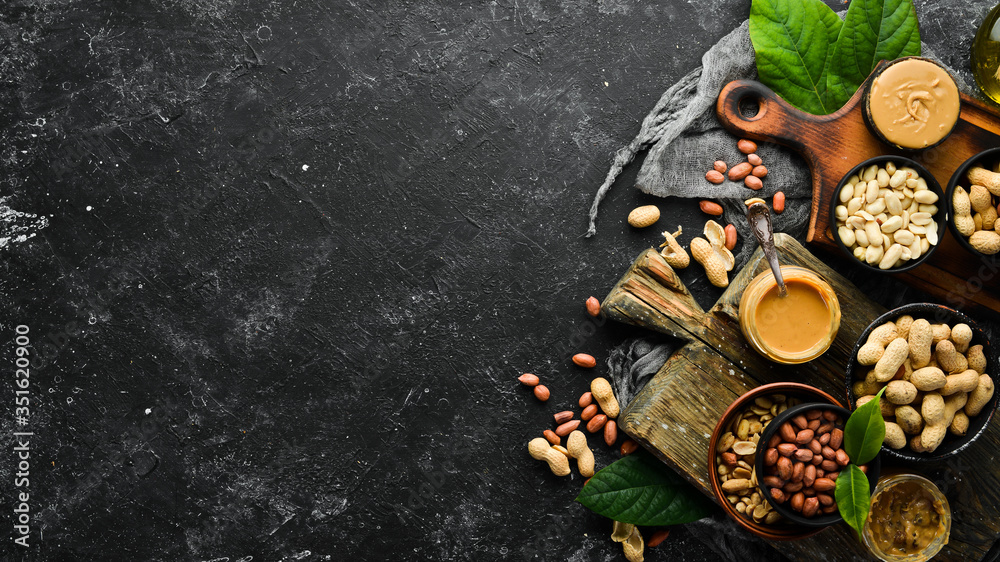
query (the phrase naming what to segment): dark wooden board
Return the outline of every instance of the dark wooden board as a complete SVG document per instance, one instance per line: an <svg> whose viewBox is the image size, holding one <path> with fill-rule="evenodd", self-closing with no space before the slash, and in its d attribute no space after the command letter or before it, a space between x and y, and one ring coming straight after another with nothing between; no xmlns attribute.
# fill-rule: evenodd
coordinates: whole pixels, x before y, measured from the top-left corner
<svg viewBox="0 0 1000 562"><path fill-rule="evenodd" d="M801 366L776 365L751 349L738 329L738 301L750 280L768 267L759 248L715 305L706 313L654 249L641 254L601 304L610 319L645 327L686 341L620 415L620 428L712 498L707 458L709 438L719 418L732 401L751 388L771 382L792 381L813 385L835 396L845 398L844 369L857 337L884 309L866 297L846 279L821 262L792 237L778 233L774 238L783 264L807 266L827 279L836 291L842 310L841 328L831 349L817 360ZM979 560L1000 534L1000 493L993 455L1000 447L1000 430L993 423L979 441L952 462L909 468L936 481L949 498L955 518L950 542L940 559ZM855 560L866 555L864 548L847 525L842 523L804 540L771 543L779 550L794 559Z"/></svg>
<svg viewBox="0 0 1000 562"><path fill-rule="evenodd" d="M925 166L945 189L953 173L967 159L984 150L1000 146L1000 115L979 101L963 94L959 121L952 133L940 146L915 154L906 154L879 141L866 127L863 114L864 84L838 112L824 116L811 115L794 108L761 83L747 80L730 82L720 93L717 103L717 113L722 125L738 136L784 145L798 151L810 166L813 189L812 208L807 240L829 251L839 252L829 228L829 209L836 196L836 186L851 168L868 158L886 154L907 155ZM941 237L941 246L927 262L909 272L897 274L900 279L956 307L984 307L1000 313L1000 285L988 283L981 270L985 262L960 246L949 231ZM740 104L750 100L758 102L760 109L754 117L746 117L739 111ZM984 281L970 290L968 280L977 278ZM993 269L997 268L995 260L990 259Z"/></svg>

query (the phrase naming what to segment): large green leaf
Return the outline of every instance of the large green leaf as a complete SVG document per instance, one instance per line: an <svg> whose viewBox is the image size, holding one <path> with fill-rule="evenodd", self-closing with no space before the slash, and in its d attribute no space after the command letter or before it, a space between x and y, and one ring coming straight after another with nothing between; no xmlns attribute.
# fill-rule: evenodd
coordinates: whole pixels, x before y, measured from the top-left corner
<svg viewBox="0 0 1000 562"><path fill-rule="evenodd" d="M845 425L843 443L844 449L852 463L859 465L868 463L878 454L885 437L885 423L881 413L879 402L886 387L883 387L875 397L853 412Z"/></svg>
<svg viewBox="0 0 1000 562"><path fill-rule="evenodd" d="M835 496L839 512L846 522L860 534L862 530L870 509L870 485L866 475L855 465L851 464L844 468L840 473L836 481Z"/></svg>
<svg viewBox="0 0 1000 562"><path fill-rule="evenodd" d="M810 113L820 115L831 113L841 106L831 104L828 99L828 63L843 24L839 17L825 4L819 0L753 0L750 13L749 32L756 56L756 64L760 80L792 105Z"/></svg>
<svg viewBox="0 0 1000 562"><path fill-rule="evenodd" d="M622 458L596 473L584 487L575 500L594 512L616 521L644 526L665 526L686 523L700 519L712 513L717 508L701 493L667 467L647 453L639 452Z"/></svg>
<svg viewBox="0 0 1000 562"><path fill-rule="evenodd" d="M828 102L835 110L847 102L873 70L880 60L891 60L906 56L916 56L921 54L921 47L919 26L912 0L852 0L834 49L828 74Z"/></svg>

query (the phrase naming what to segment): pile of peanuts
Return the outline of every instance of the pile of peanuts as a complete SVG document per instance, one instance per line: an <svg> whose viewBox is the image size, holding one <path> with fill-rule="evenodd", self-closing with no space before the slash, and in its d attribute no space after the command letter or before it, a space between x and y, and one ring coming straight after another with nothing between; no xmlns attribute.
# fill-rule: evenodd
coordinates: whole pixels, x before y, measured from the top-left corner
<svg viewBox="0 0 1000 562"><path fill-rule="evenodd" d="M736 414L728 426L727 431L720 436L716 446L716 471L720 484L728 502L743 516L759 524L773 525L782 518L763 497L754 466L758 443L762 432L771 420L786 409L799 403L798 399L780 394L757 397L753 403Z"/></svg>
<svg viewBox="0 0 1000 562"><path fill-rule="evenodd" d="M763 481L775 503L787 505L804 517L811 518L819 513L830 514L837 511L834 493L837 478L841 469L849 464L850 460L843 448L843 420L832 410L813 409L797 415L782 424L770 439L764 455L764 464L767 468ZM868 469L862 465L863 472Z"/></svg>
<svg viewBox="0 0 1000 562"><path fill-rule="evenodd" d="M904 265L909 261L917 259L939 242L938 225L934 218L938 211L938 196L919 175L916 170L908 167L898 167L892 162L887 162L882 169L876 163L864 169L860 176L854 174L846 181L839 194L839 204L835 207L836 235L858 260L885 270Z"/></svg>
<svg viewBox="0 0 1000 562"><path fill-rule="evenodd" d="M756 153L757 144L747 139L742 139L737 142L737 147L740 152L746 155L747 161L738 164L729 169L727 163L721 160L715 162L712 169L705 173L706 180L714 184L721 184L728 175L729 181L743 181L746 187L756 191L762 189L763 185L762 180L769 173L762 160Z"/></svg>
<svg viewBox="0 0 1000 562"><path fill-rule="evenodd" d="M953 195L954 223L959 233L966 237L970 245L980 253L991 255L1000 252L1000 224L996 197L1000 197L1000 174L975 165L966 173L971 186L967 192L962 186L956 186Z"/></svg>
<svg viewBox="0 0 1000 562"><path fill-rule="evenodd" d="M973 330L966 324L931 324L925 319L916 319L906 315L875 328L857 354L858 365L869 367L868 371L860 371L852 387L859 407L873 399L882 388L887 387L879 403L886 425L885 445L896 450L908 445L914 452L929 453L935 451L943 441L947 433L957 436L965 436L972 418L979 414L994 395L993 379L986 372L987 362L982 345L971 345Z"/></svg>

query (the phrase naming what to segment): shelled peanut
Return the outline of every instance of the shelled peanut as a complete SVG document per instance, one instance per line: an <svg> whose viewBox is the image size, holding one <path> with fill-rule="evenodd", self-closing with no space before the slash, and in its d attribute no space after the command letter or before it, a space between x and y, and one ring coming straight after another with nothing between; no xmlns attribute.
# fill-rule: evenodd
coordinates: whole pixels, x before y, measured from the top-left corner
<svg viewBox="0 0 1000 562"><path fill-rule="evenodd" d="M860 175L851 176L840 190L835 211L836 222L835 236L861 261L884 270L902 266L928 252L939 240L938 225L934 218L938 212L938 196L912 167L898 167L892 162L887 162L883 168L875 164L864 169Z"/></svg>
<svg viewBox="0 0 1000 562"><path fill-rule="evenodd" d="M748 159L729 168L727 162L720 160L715 161L712 169L708 170L705 175L706 180L714 184L722 184L726 178L734 182L743 181L746 187L755 191L763 188L762 179L767 176L768 171L759 155L756 154L757 144L747 139L740 139L737 143L737 149ZM721 215L721 208L719 208L719 215Z"/></svg>
<svg viewBox="0 0 1000 562"><path fill-rule="evenodd" d="M722 489L727 499L737 512L749 520L765 524L774 524L780 520L780 516L763 497L754 466L760 435L769 422L786 409L799 403L798 399L780 394L757 397L753 403L736 414L716 444L716 472Z"/></svg>
<svg viewBox="0 0 1000 562"><path fill-rule="evenodd" d="M987 255L992 255L1000 252L1000 221L998 221L998 198L1000 198L1000 174L979 166L974 166L966 173L969 184L968 190L960 185L956 186L952 196L952 201L954 212L953 220L956 228L975 250Z"/></svg>
<svg viewBox="0 0 1000 562"><path fill-rule="evenodd" d="M970 345L974 334L967 324L930 324L929 320L902 316L875 328L858 352L857 361L864 369L858 371L852 388L859 406L873 399L883 386L887 388L879 404L886 423L885 445L897 450L907 446L915 452L934 452L941 444L948 433L961 437L967 432L970 419L978 415L993 396L993 380L986 372L987 364L982 345Z"/></svg>
<svg viewBox="0 0 1000 562"><path fill-rule="evenodd" d="M837 511L834 493L839 472L851 462L843 447L843 432L844 420L831 410L811 409L796 415L782 424L771 438L764 452L765 475L762 480L775 503L785 504L805 517L813 517L820 513L829 514Z"/></svg>

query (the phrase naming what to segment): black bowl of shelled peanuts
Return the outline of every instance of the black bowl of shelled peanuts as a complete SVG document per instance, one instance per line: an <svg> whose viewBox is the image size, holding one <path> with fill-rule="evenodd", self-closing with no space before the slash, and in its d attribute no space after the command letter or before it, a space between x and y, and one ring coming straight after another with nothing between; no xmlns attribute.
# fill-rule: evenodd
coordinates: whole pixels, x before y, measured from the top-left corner
<svg viewBox="0 0 1000 562"><path fill-rule="evenodd" d="M755 460L756 474L761 475L762 493L769 503L786 519L807 527L824 527L842 521L835 498L835 485L840 472L851 462L843 447L843 428L850 414L845 408L826 403L805 403L788 409L780 414L764 429L759 442L767 444L760 449ZM877 458L860 468L866 473L872 490L877 482L881 461Z"/></svg>

